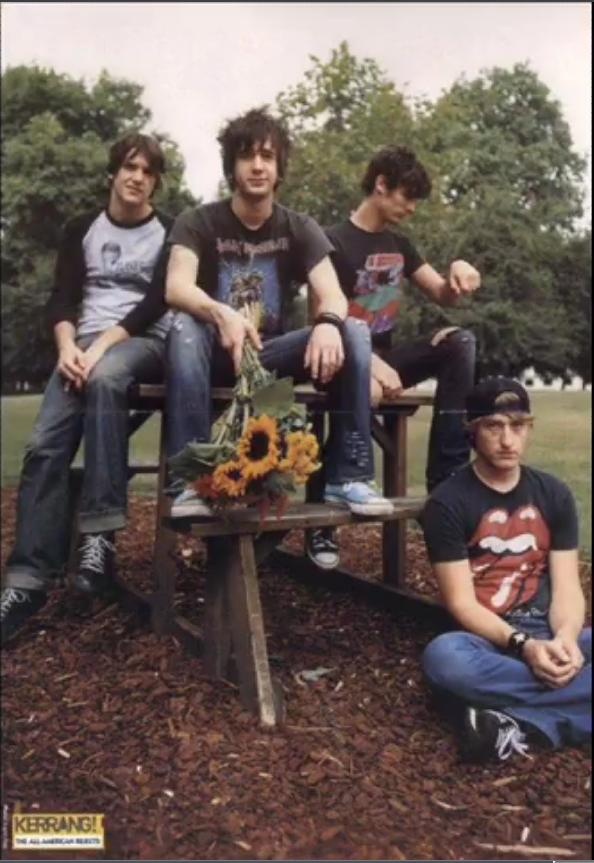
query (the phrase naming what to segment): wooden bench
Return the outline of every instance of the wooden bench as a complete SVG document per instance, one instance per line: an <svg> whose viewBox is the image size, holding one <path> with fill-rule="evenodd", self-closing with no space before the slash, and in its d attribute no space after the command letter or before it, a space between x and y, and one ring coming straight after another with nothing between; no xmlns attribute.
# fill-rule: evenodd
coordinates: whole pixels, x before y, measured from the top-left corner
<svg viewBox="0 0 594 863"><path fill-rule="evenodd" d="M131 393L131 430L153 411L161 412L159 465L131 467L131 472L157 472L157 511L154 548L152 592L144 593L117 577L123 596L150 614L152 626L159 634L172 634L189 650L202 657L211 676L237 682L243 704L258 714L263 726L271 727L282 720L284 710L281 687L272 678L269 666L256 567L273 552L275 562L287 565L293 570L315 569L317 577L356 586L370 593L381 591L382 599L427 603L406 587L406 520L419 514L424 499L406 497L407 420L420 406L433 404L432 396L410 392L377 408L372 419L372 432L383 453L383 493L394 501L394 512L386 517L361 518L342 508L322 503L321 477L315 473L308 482L305 503L292 503L281 519L271 515L263 520L254 508L234 510L221 519L170 518L170 500L165 493L166 475L164 386L140 385ZM379 584L342 570L325 573L316 569L307 559L276 548L289 530L350 524L364 522L382 522L383 581ZM207 579L204 625L201 629L174 609L176 569L175 551L180 533L203 539L207 547ZM327 407L326 397L309 386L296 387L297 400L307 406L315 435L322 441ZM215 407L222 407L231 400L232 390L215 387L212 394Z"/></svg>

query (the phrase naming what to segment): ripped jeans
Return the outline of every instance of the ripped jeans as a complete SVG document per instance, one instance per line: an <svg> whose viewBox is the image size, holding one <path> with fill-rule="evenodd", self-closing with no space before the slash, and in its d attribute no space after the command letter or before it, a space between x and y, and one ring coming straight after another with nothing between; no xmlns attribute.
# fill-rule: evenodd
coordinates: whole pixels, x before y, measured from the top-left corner
<svg viewBox="0 0 594 863"><path fill-rule="evenodd" d="M210 386L231 386L236 382L230 354L219 345L214 326L178 311L168 337L168 352L166 397L167 403L167 451L169 458L181 451L191 441L209 441L212 421ZM327 482L338 483L356 480L371 480L374 476L373 450L371 440L370 386L371 343L368 326L349 318L345 323L343 334L345 360L341 369L326 387L330 403L330 433L325 449L324 465ZM308 327L267 339L259 356L262 366L277 373L278 377L292 377L296 384L310 380L309 372L304 367L304 355L312 330Z"/></svg>
<svg viewBox="0 0 594 863"><path fill-rule="evenodd" d="M376 352L399 374L405 389L431 378L437 378L437 385L429 439L426 472L426 483L428 491L469 462L470 446L464 426L465 397L474 384L476 341L472 331L451 327L449 332L442 330L428 337Z"/></svg>

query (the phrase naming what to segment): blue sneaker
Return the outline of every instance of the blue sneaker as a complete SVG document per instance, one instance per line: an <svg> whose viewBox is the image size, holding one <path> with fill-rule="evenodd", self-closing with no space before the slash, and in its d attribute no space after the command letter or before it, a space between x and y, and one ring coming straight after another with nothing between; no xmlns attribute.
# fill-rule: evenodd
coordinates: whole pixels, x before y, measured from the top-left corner
<svg viewBox="0 0 594 863"><path fill-rule="evenodd" d="M326 484L324 494L325 502L347 507L355 514L372 516L377 515L387 515L393 513L393 506L390 500L380 495L372 483L368 481L352 481L340 484Z"/></svg>

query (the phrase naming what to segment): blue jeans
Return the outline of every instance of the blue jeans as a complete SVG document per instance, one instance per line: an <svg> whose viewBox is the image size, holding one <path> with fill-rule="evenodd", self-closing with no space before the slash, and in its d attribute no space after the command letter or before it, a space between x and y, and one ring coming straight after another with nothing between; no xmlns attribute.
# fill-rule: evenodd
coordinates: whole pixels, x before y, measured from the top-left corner
<svg viewBox="0 0 594 863"><path fill-rule="evenodd" d="M176 317L168 337L167 400L167 449L169 457L177 454L191 441L209 441L211 432L211 386L230 386L236 381L229 353L220 346L213 326L180 311ZM330 402L330 435L326 448L325 464L327 481L336 483L354 480L368 480L374 477L373 451L371 443L370 380L371 347L368 326L349 318L345 323L343 338L345 357L344 365L326 388ZM304 355L312 328L304 328L265 340L260 356L261 364L269 370L276 371L279 377L291 376L297 384L309 380L309 373L304 367Z"/></svg>
<svg viewBox="0 0 594 863"><path fill-rule="evenodd" d="M467 704L501 710L518 720L534 726L548 738L554 747L583 744L591 739L591 699L592 677L591 654L591 627L583 630L579 640L579 646L585 658L585 664L578 674L565 686L559 689L551 688L538 680L525 662L506 654L490 642L477 635L460 631L445 633L432 640L424 651L422 662L425 674L438 694L453 696ZM548 639L553 637L546 619L523 617L514 619L513 625L537 638Z"/></svg>
<svg viewBox="0 0 594 863"><path fill-rule="evenodd" d="M469 461L470 446L464 423L465 397L474 384L475 370L476 340L472 332L464 329L458 329L449 333L433 344L434 336L396 346L386 351L378 351L382 358L398 372L406 389L430 378L436 378L437 384L429 439L426 472L426 484L429 491Z"/></svg>
<svg viewBox="0 0 594 863"><path fill-rule="evenodd" d="M127 496L128 422L128 388L134 382L159 382L163 377L164 341L157 337L133 337L109 349L94 368L82 393L64 389L64 379L55 369L46 387L40 411L25 453L18 495L15 545L7 562L5 586L46 589L55 577L61 574L67 561L70 537L69 469L80 443L84 437L84 469L79 511L79 529L83 532L111 531L125 527ZM77 344L84 349L97 337L92 335L78 339Z"/></svg>

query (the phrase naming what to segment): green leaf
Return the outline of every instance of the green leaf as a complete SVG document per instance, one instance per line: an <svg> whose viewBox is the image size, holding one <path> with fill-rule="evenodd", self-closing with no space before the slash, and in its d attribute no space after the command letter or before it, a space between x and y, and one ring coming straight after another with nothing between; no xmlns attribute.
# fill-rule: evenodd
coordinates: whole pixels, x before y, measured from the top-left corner
<svg viewBox="0 0 594 863"><path fill-rule="evenodd" d="M233 445L228 444L218 445L210 443L188 443L183 450L168 460L171 473L176 478L187 480L193 480L204 474L212 472L216 465L228 460L233 456L235 451Z"/></svg>
<svg viewBox="0 0 594 863"><path fill-rule="evenodd" d="M252 398L253 413L257 416L264 414L269 416L278 418L283 417L290 413L295 402L294 387L292 378L285 377L274 381L255 391Z"/></svg>

